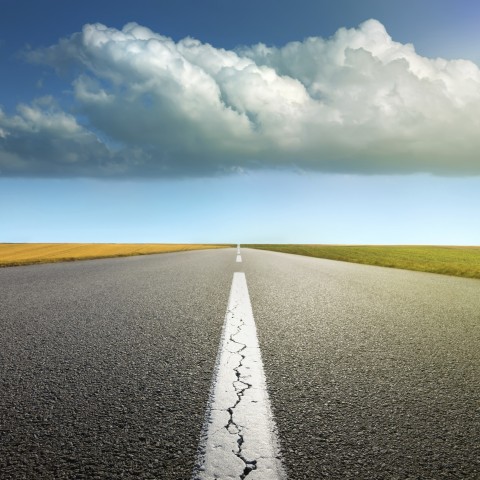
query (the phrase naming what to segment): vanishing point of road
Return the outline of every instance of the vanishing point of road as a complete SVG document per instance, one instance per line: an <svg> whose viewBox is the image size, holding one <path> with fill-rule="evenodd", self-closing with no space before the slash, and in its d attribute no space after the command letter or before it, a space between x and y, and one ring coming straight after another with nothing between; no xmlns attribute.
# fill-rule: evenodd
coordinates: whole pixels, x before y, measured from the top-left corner
<svg viewBox="0 0 480 480"><path fill-rule="evenodd" d="M238 297L250 299L245 315L252 315L250 330L259 336L252 349L261 351L267 389L284 469L289 479L421 480L480 479L480 281L339 262L242 248L240 257L235 249L211 250L0 269L0 479L191 479L198 456L215 377L227 308L233 300L232 278L238 278ZM251 464L242 478L259 478ZM236 389L239 399L246 391L245 383Z"/></svg>

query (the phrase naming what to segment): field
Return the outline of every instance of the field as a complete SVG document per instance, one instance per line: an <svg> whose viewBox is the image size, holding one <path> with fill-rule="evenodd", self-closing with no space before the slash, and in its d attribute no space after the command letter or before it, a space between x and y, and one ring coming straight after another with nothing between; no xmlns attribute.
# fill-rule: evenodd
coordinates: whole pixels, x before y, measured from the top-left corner
<svg viewBox="0 0 480 480"><path fill-rule="evenodd" d="M230 245L190 244L100 244L78 243L30 243L16 244L0 243L0 267L42 263L82 260L101 258L130 256L203 249L222 248Z"/></svg>
<svg viewBox="0 0 480 480"><path fill-rule="evenodd" d="M480 278L480 247L436 246L368 246L344 245L315 245L254 244L241 246L316 257L334 260L396 268L473 278Z"/></svg>

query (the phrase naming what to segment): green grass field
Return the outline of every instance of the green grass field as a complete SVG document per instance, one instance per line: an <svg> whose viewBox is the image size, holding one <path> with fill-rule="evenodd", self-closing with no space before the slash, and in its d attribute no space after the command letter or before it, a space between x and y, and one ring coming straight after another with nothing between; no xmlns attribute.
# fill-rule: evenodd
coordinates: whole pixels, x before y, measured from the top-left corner
<svg viewBox="0 0 480 480"><path fill-rule="evenodd" d="M131 256L204 249L221 248L234 245L187 244L99 244L77 243L32 243L14 244L0 243L0 267L25 265L30 264L82 260L102 258Z"/></svg>
<svg viewBox="0 0 480 480"><path fill-rule="evenodd" d="M315 257L348 262L427 272L471 278L480 278L480 247L438 246L376 246L338 245L313 245L301 244L297 245L273 244L252 244L242 246L247 247Z"/></svg>

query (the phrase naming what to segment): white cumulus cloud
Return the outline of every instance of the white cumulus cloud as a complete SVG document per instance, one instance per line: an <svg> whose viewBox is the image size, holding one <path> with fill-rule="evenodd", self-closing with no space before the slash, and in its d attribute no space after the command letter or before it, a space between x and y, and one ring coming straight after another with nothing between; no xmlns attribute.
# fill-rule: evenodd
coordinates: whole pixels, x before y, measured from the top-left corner
<svg viewBox="0 0 480 480"><path fill-rule="evenodd" d="M188 37L178 42L131 22L120 31L100 24L87 25L79 32L51 47L30 52L27 57L33 62L46 64L71 77L75 109L70 114L48 105L20 105L15 116L0 113L0 167L3 173L18 174L79 175L180 176L207 175L253 168L293 167L316 171L362 173L403 173L426 172L445 175L480 174L479 150L480 146L480 70L474 63L464 60L429 59L418 55L412 45L395 42L377 20L369 20L355 29L341 29L330 39L315 37L276 48L261 44L227 51ZM34 144L42 147L37 152L24 146ZM82 126L75 116L82 114Z"/></svg>

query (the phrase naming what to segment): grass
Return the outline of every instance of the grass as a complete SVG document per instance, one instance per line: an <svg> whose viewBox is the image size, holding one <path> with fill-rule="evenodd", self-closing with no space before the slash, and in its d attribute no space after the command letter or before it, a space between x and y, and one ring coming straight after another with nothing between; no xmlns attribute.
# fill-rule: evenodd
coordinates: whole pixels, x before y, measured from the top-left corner
<svg viewBox="0 0 480 480"><path fill-rule="evenodd" d="M25 265L30 264L60 262L103 258L132 256L203 249L222 248L231 245L189 244L105 244L71 243L0 243L0 267Z"/></svg>
<svg viewBox="0 0 480 480"><path fill-rule="evenodd" d="M296 245L274 244L252 244L242 246L247 247L315 257L348 262L411 270L472 278L480 278L480 247L446 246L379 246L367 245L363 246L351 245L314 245L308 244Z"/></svg>

